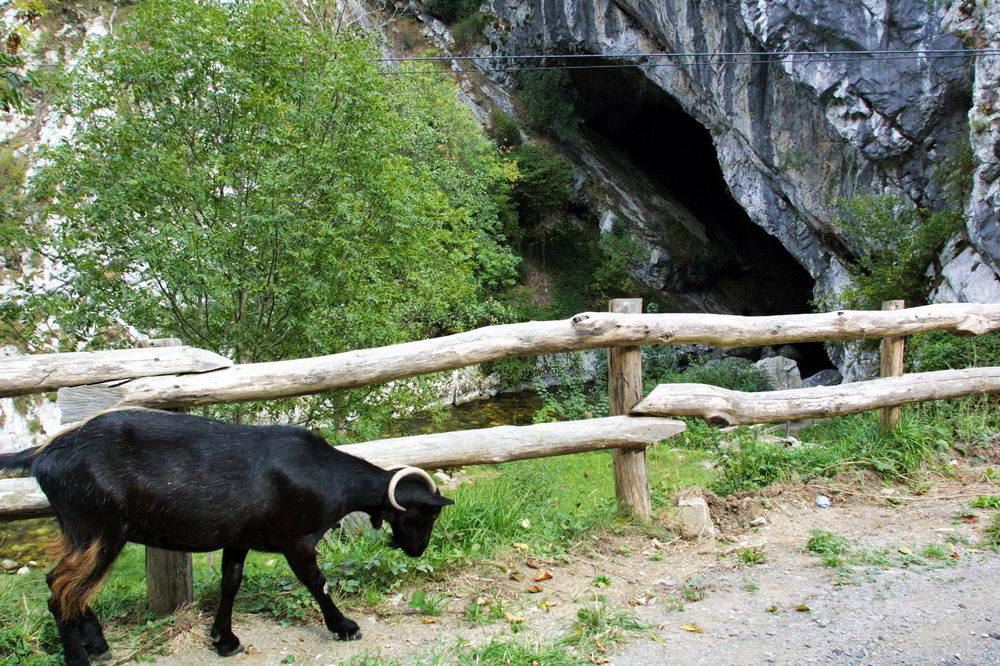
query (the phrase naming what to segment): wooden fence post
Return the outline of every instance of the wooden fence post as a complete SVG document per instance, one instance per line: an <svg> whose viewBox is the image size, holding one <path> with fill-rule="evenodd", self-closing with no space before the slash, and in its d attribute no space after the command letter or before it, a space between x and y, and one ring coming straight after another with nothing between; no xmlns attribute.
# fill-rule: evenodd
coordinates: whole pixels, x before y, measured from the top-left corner
<svg viewBox="0 0 1000 666"><path fill-rule="evenodd" d="M194 600L192 554L187 552L165 550L153 547L146 547L146 576L148 609L156 615L167 615ZM179 346L183 343L177 338L150 339L149 347L164 347Z"/></svg>
<svg viewBox="0 0 1000 666"><path fill-rule="evenodd" d="M887 336L881 340L880 354L881 372L881 377L894 377L903 375L904 361L905 340L904 336ZM901 407L882 407L880 417L880 432L885 433L896 427L901 417ZM882 310L896 310L905 308L905 302L900 300L883 301Z"/></svg>
<svg viewBox="0 0 1000 666"><path fill-rule="evenodd" d="M643 519L650 518L651 508L645 450L612 449L616 494L619 512L625 515ZM608 364L609 380L609 413L613 416L627 414L642 399L643 387L641 346L610 347ZM609 311L623 313L642 313L642 299L614 299L609 302Z"/></svg>

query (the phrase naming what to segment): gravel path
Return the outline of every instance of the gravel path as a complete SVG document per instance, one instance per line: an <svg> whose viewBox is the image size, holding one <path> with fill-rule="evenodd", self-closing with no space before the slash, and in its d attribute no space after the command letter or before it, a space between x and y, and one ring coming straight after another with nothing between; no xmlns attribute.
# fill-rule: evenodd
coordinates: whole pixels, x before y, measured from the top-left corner
<svg viewBox="0 0 1000 666"><path fill-rule="evenodd" d="M203 636L210 619L202 618L172 643L172 654L155 661L162 666L277 664L293 656L295 664L336 664L358 655L377 656L403 664L454 664L461 649L454 647L459 640L475 646L493 639L552 644L570 633L578 609L602 594L609 605L630 611L652 628L647 634L635 633L612 653L592 655L597 663L649 666L664 664L761 665L780 664L974 664L1000 666L1000 554L975 548L994 512L979 509L957 521L956 516L976 495L1000 492L996 483L943 483L928 495L894 506L875 495L835 497L832 509L816 509L810 494L792 492L771 498L757 520L765 524L718 541L661 543L636 531L598 534L583 542L568 562L549 560L543 565L552 575L541 594L529 594L526 589L537 572L527 553L514 553L488 567L458 573L434 591L452 596L449 611L429 622L406 607L407 590L373 614L349 613L362 627L364 639L350 643L334 642L319 622L283 627L262 614L236 617L235 628L248 652L225 660L214 655ZM842 535L858 548L883 549L894 562L886 568L856 566L851 575L823 566L817 556L803 549L813 529L820 528ZM483 626L468 623L460 612L470 600L486 594L504 598L504 608L525 618L514 635L505 621ZM929 544L944 545L948 539L957 543L948 559L904 566L900 553L916 553ZM745 548L758 548L768 556L764 564L748 565L737 556ZM704 591L703 600L685 599L684 588L693 585ZM612 581L607 587L595 588L595 577ZM697 625L703 633L687 632L682 625Z"/></svg>

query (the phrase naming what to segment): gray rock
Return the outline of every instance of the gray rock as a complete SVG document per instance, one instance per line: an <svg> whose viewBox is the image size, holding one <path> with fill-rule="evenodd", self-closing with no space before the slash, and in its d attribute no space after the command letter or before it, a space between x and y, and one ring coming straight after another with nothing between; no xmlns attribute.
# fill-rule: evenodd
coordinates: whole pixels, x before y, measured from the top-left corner
<svg viewBox="0 0 1000 666"><path fill-rule="evenodd" d="M802 380L801 387L829 386L833 386L841 384L843 380L841 373L834 369L826 369L820 371L813 375L807 378Z"/></svg>
<svg viewBox="0 0 1000 666"><path fill-rule="evenodd" d="M779 356L762 359L754 365L767 375L773 386L774 390L782 390L802 387L802 382L797 363L794 360Z"/></svg>
<svg viewBox="0 0 1000 666"><path fill-rule="evenodd" d="M705 537L710 538L714 537L716 532L707 503L701 496L691 496L679 499L678 504L681 523L681 536L686 539L695 539Z"/></svg>
<svg viewBox="0 0 1000 666"><path fill-rule="evenodd" d="M829 497L822 495L818 495L815 499L815 503L818 508L825 509L831 507L832 503Z"/></svg>
<svg viewBox="0 0 1000 666"><path fill-rule="evenodd" d="M785 357L794 360L798 362L802 360L801 355L798 350L790 345L781 345L777 350L777 355Z"/></svg>
<svg viewBox="0 0 1000 666"><path fill-rule="evenodd" d="M3 559L0 563L0 567L5 571L14 571L20 566L18 562L10 559Z"/></svg>

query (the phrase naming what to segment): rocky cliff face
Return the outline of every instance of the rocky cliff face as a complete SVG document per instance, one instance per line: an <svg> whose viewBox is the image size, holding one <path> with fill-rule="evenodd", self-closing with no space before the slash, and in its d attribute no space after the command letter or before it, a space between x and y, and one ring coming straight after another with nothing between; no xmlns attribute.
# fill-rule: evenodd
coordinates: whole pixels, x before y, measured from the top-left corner
<svg viewBox="0 0 1000 666"><path fill-rule="evenodd" d="M645 99L660 95L659 122L648 118L638 141L658 145L660 162L690 162L695 146L683 138L703 130L724 182L714 197L731 196L748 220L774 238L804 271L816 295L828 294L849 279L844 264L860 243L833 226L837 200L867 193L888 194L932 210L965 203L969 230L948 244L935 271L937 300L1000 301L1000 226L997 219L1000 191L999 93L1000 58L933 57L850 60L803 55L744 65L671 57L629 72L614 69L573 72L573 82L584 98L577 108L601 108L605 115L629 115L643 86ZM913 52L999 44L1000 12L996 2L904 0L725 0L493 0L490 6L501 20L500 27L486 30L487 43L473 48L471 54L584 53L600 56L625 53L889 50ZM737 302L752 303L748 310L782 312L781 305L760 297L769 294L787 302L785 311L801 311L808 305L801 295L778 287L795 275L761 237L724 227L733 214L706 210L705 201L682 196L691 185L677 172L659 174L648 156L588 119L582 137L565 148L587 175L603 185L598 217L627 225L650 246L650 261L638 272L653 287L684 290L684 276L704 275L685 286L688 301L697 308L738 311ZM968 202L950 202L938 174L969 136L978 162L973 192ZM493 61L474 61L489 72L490 84L469 87L472 94L503 105L517 77ZM859 357L831 349L831 354L849 379L868 370ZM725 282L726 273L754 286L755 298ZM444 26L421 13L441 42L450 40ZM742 255L736 266L718 259L719 250ZM752 266L757 251L763 260Z"/></svg>

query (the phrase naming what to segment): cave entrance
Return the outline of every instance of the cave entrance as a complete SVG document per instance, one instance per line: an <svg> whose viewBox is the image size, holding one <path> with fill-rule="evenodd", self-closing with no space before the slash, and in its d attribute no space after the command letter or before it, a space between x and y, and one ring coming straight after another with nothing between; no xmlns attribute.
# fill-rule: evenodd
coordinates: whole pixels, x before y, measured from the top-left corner
<svg viewBox="0 0 1000 666"><path fill-rule="evenodd" d="M749 315L810 313L814 280L777 239L755 224L733 197L725 181L710 134L666 92L646 79L640 71L628 68L568 69L576 107L585 135L606 144L663 193L683 205L703 226L711 258L689 266L693 284L719 295L719 300L732 312ZM821 343L796 345L803 377L832 365ZM592 64L607 64L597 57Z"/></svg>

